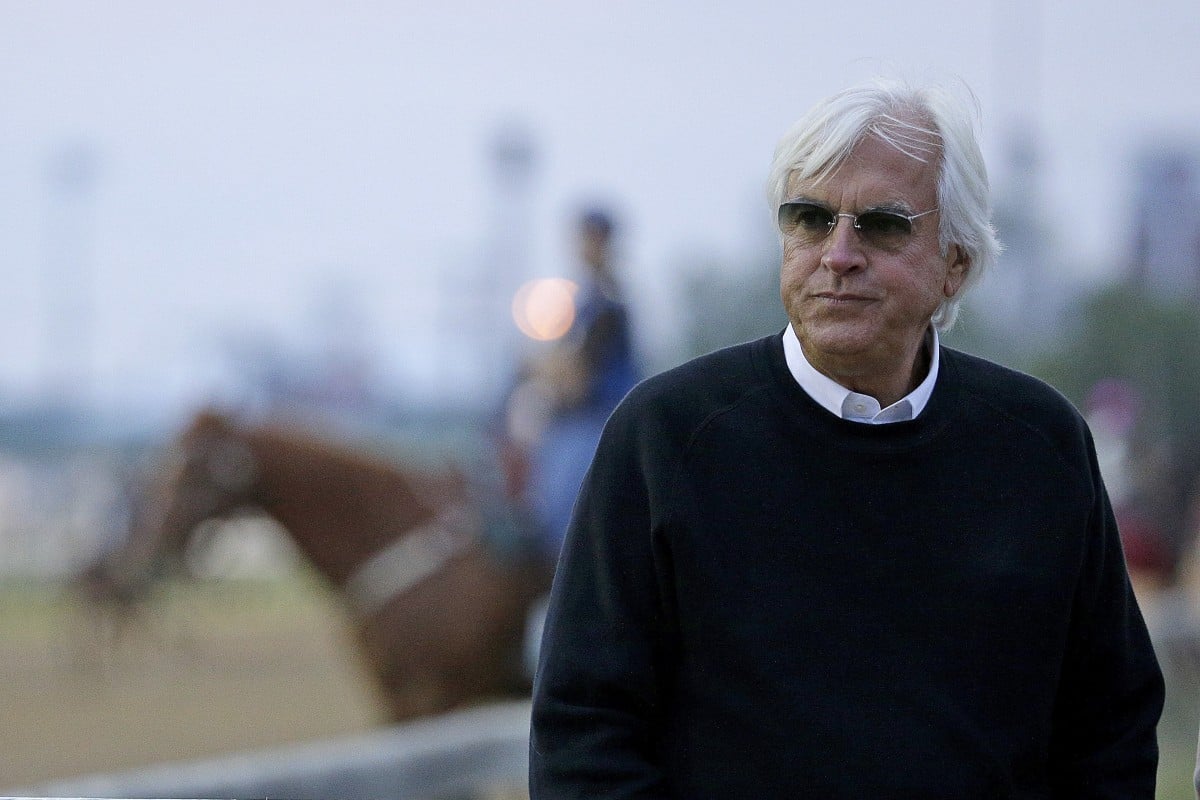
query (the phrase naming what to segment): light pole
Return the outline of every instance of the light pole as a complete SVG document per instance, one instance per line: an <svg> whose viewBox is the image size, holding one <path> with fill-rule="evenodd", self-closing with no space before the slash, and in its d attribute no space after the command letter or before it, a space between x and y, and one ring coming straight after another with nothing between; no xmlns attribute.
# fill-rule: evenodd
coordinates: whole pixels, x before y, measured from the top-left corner
<svg viewBox="0 0 1200 800"><path fill-rule="evenodd" d="M492 142L491 159L493 186L493 227L480 285L485 314L481 314L478 321L482 328L475 341L481 344L486 342L484 380L495 395L508 374L515 356L517 331L511 319L510 307L518 287L529 277L531 257L533 183L537 159L536 147L531 133L522 125L510 124L500 128Z"/></svg>
<svg viewBox="0 0 1200 800"><path fill-rule="evenodd" d="M94 348L94 279L90 255L94 188L97 177L97 159L94 151L84 143L65 145L51 156L46 174L49 192L43 255L43 280L42 395L47 403L57 406L77 405L87 401L92 391Z"/></svg>

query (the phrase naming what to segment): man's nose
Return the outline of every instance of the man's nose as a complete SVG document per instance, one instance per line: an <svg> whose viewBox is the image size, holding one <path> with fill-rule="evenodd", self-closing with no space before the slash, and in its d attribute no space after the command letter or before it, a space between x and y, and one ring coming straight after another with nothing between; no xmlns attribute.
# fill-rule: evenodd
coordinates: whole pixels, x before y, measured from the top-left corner
<svg viewBox="0 0 1200 800"><path fill-rule="evenodd" d="M835 220L835 226L825 239L821 263L833 272L840 274L865 267L865 251L852 219L839 215Z"/></svg>

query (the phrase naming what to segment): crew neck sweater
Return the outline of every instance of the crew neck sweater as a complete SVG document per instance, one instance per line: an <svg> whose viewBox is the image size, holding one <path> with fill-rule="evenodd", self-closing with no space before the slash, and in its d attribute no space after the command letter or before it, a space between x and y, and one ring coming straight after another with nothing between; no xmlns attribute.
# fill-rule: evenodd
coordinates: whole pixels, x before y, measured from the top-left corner
<svg viewBox="0 0 1200 800"><path fill-rule="evenodd" d="M1164 698L1161 676L1126 574L1118 536L1085 422L1061 394L1030 377L943 346L940 377L924 412L914 420L874 427L840 419L820 406L791 379L778 335L709 354L641 383L610 417L577 503L556 574L534 690L530 782L532 800L555 798L921 798L1153 798L1157 752L1155 729Z"/></svg>

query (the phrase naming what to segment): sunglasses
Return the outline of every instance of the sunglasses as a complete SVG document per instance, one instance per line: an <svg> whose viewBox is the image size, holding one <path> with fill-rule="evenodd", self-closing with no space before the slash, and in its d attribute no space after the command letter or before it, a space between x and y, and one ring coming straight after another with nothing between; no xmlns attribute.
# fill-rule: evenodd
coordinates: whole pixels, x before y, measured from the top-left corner
<svg viewBox="0 0 1200 800"><path fill-rule="evenodd" d="M835 228L839 218L848 218L865 243L874 248L889 250L899 249L913 233L913 221L919 218L935 212L937 208L911 215L885 210L869 210L858 214L836 213L821 205L805 201L784 202L778 209L778 226L786 236L797 238L804 245L815 244L825 239Z"/></svg>

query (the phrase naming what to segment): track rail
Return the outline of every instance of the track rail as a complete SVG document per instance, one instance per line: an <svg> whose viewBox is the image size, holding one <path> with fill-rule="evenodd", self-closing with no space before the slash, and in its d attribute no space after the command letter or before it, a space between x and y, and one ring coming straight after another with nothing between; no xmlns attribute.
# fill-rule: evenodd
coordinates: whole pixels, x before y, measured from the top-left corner
<svg viewBox="0 0 1200 800"><path fill-rule="evenodd" d="M0 792L7 797L137 798L220 798L285 797L294 800L337 798L341 800L425 800L432 798L471 796L490 786L524 786L527 764L529 702L525 701L483 706L395 726L366 734L261 751L253 751L207 760L161 764L120 773L99 774Z"/></svg>

